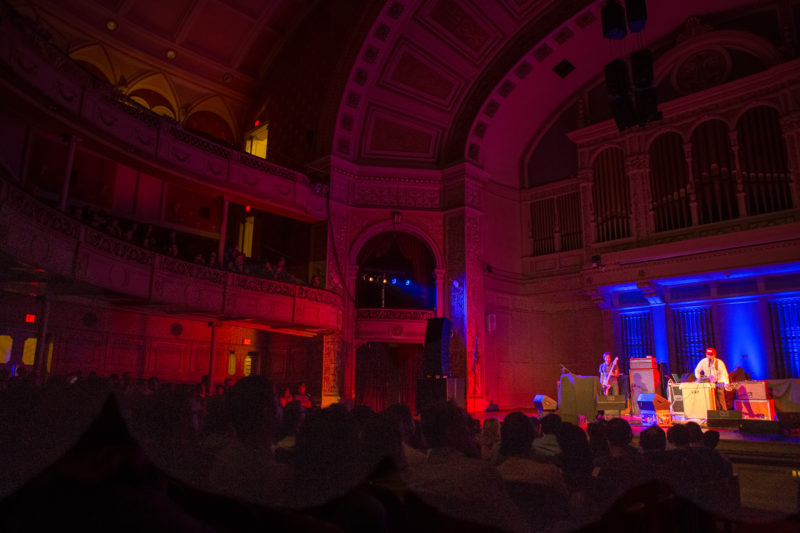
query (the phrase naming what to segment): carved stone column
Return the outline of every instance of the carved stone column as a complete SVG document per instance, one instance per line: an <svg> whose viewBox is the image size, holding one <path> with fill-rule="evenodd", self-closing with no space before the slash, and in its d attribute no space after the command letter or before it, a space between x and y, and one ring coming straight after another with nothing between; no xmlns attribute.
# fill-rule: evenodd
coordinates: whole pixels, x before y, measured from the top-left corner
<svg viewBox="0 0 800 533"><path fill-rule="evenodd" d="M445 292L444 288L446 269L435 269L434 271L436 287L436 317L441 317L445 315Z"/></svg>
<svg viewBox="0 0 800 533"><path fill-rule="evenodd" d="M652 207L649 178L650 174L648 153L627 156L625 161L627 173L630 185L631 218L632 226L632 236L636 239L640 239L653 232L651 211Z"/></svg>
<svg viewBox="0 0 800 533"><path fill-rule="evenodd" d="M452 336L450 344L451 374L455 377L465 378L467 409L472 412L485 408L485 389L482 376L484 353L484 281L482 229L482 198L485 179L480 170L468 165L461 165L446 177L445 191L446 211L444 219L447 291L448 295L448 314L452 322Z"/></svg>
<svg viewBox="0 0 800 533"><path fill-rule="evenodd" d="M325 336L323 346L322 407L341 401L354 401L354 386L355 352L353 340L355 329L355 309L354 294L357 269L347 265L347 234L348 222L345 208L332 204L328 222L328 246L325 287L341 295L343 303L341 331Z"/></svg>

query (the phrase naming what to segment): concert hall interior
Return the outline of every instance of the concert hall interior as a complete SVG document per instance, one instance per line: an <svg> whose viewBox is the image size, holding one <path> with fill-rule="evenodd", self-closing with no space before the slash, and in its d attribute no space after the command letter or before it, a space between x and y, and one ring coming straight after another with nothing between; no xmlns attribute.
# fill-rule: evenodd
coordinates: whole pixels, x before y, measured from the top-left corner
<svg viewBox="0 0 800 533"><path fill-rule="evenodd" d="M753 522L789 528L800 508L800 0L27 0L0 0L0 428L0 452L8 471L0 493L0 529L15 531L60 524L71 504L47 503L53 488L99 487L125 476L127 489L153 491L125 510L153 517L150 526L229 530L272 526L287 529L419 529L419 520L439 528L576 529L614 524L614 519L641 520L669 496L675 521L701 528ZM733 470L724 492L700 502L659 480L592 511L578 503L592 498L560 459L541 461L566 482L564 516L538 523L553 495L537 493L534 511L518 502L533 496L500 487L515 507L500 521L486 482L468 490L461 481L505 473L497 449L475 468L449 465L455 495L446 505L424 491L433 486L436 436L419 437L426 409L444 427L467 412L477 447L480 426L518 411L535 417L557 411L568 430L594 423L632 426L634 448L649 425L671 427L693 421L720 438L715 451ZM343 426L379 433L397 405L407 405L418 426L392 490L346 469L363 442L350 442ZM294 450L316 445L327 477L296 487L304 466ZM72 502L80 512L113 507L128 493L97 490L97 505ZM243 440L259 424L273 438L261 456ZM254 386L274 387L281 407L274 413L252 396ZM607 398L599 368L607 351L619 373ZM294 416L290 453L273 433ZM420 501L390 499L401 478ZM213 415L227 440L208 444ZM325 493L331 478L353 485ZM378 515L360 512L377 501ZM462 409L444 413L443 400Z"/></svg>

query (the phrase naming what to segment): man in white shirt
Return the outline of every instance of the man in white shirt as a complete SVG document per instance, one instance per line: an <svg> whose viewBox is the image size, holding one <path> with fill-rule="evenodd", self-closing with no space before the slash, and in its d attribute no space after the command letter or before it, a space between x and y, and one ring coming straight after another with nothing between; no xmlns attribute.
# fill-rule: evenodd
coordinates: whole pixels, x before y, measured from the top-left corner
<svg viewBox="0 0 800 533"><path fill-rule="evenodd" d="M695 377L699 380L704 377L708 379L712 383L729 384L729 377L727 369L723 361L717 358L716 348L708 347L705 353L706 357L699 362L695 369Z"/></svg>
<svg viewBox="0 0 800 533"><path fill-rule="evenodd" d="M705 379L716 385L729 385L729 377L727 369L724 363L716 357L716 349L708 346L705 353L706 357L699 362L695 369L695 376L698 380ZM725 387L717 386L715 392L717 404L717 409L723 410L727 410L727 402L725 396Z"/></svg>

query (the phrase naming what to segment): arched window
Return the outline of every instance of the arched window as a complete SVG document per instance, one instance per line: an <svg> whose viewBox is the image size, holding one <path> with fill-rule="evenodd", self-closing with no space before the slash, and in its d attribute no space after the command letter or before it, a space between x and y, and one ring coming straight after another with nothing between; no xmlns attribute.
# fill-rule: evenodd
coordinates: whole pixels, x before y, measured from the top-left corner
<svg viewBox="0 0 800 533"><path fill-rule="evenodd" d="M739 120L737 125L740 171L746 197L747 215L754 215L791 208L790 180L786 145L781 131L778 112L771 107L761 106L747 111Z"/></svg>
<svg viewBox="0 0 800 533"><path fill-rule="evenodd" d="M649 150L651 203L654 214L656 232L671 230L691 226L691 219L687 187L689 182L688 169L683 148L681 136L673 131L659 136L651 145Z"/></svg>
<svg viewBox="0 0 800 533"><path fill-rule="evenodd" d="M625 168L625 161L623 151L617 148L609 148L598 155L595 159L593 165L593 195L595 219L597 230L597 241L601 242L630 237L630 204L629 183Z"/></svg>
<svg viewBox="0 0 800 533"><path fill-rule="evenodd" d="M733 174L733 159L726 124L719 120L710 120L697 127L691 136L694 184L698 206L699 223L703 224L736 218L738 214L735 185Z"/></svg>

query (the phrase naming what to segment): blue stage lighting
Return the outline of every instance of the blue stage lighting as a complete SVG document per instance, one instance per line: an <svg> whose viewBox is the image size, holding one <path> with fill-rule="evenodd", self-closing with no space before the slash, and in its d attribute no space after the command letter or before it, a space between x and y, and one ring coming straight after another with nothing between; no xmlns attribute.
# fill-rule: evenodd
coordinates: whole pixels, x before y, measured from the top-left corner
<svg viewBox="0 0 800 533"><path fill-rule="evenodd" d="M392 278L391 281L392 284L395 285L397 284L397 278Z"/></svg>
<svg viewBox="0 0 800 533"><path fill-rule="evenodd" d="M405 285L408 286L410 285L410 280L406 279L408 280L405 280Z"/></svg>

